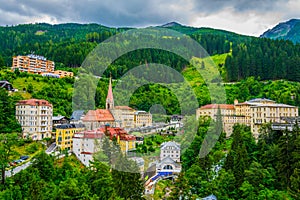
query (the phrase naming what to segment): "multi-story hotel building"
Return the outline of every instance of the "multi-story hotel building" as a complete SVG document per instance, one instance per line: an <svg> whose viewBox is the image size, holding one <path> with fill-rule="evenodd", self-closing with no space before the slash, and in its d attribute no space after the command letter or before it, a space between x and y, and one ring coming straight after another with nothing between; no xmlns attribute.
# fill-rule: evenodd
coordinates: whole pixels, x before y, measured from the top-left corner
<svg viewBox="0 0 300 200"><path fill-rule="evenodd" d="M47 137L51 137L52 127L52 104L45 100L34 99L31 99L27 100L23 100L19 101L16 105L16 117L22 127L23 137L24 138L30 138L34 140L42 140L42 139Z"/></svg>
<svg viewBox="0 0 300 200"><path fill-rule="evenodd" d="M257 98L241 103L236 100L233 105L221 104L212 104L203 106L197 109L196 113L197 119L201 116L209 116L214 119L216 119L218 109L220 109L222 117L224 131L226 132L228 137L232 132L233 125L238 123L243 124L250 126L252 132L255 138L258 138L260 129L262 124L271 122L272 123L278 123L282 122L282 118L287 117L298 117L298 107L284 104L277 103L274 101L267 99Z"/></svg>
<svg viewBox="0 0 300 200"><path fill-rule="evenodd" d="M46 59L45 57L31 54L30 54L26 56L14 56L13 59L12 70L19 69L20 72L25 72L37 74L49 73L53 72L55 67L55 63L52 61Z"/></svg>
<svg viewBox="0 0 300 200"><path fill-rule="evenodd" d="M20 72L24 72L38 74L45 76L59 78L69 77L73 77L73 72L71 72L60 70L55 70L54 72L55 66L55 65L54 61L47 60L45 57L37 55L31 54L30 54L26 56L14 56L13 59L12 70L14 71L18 68Z"/></svg>

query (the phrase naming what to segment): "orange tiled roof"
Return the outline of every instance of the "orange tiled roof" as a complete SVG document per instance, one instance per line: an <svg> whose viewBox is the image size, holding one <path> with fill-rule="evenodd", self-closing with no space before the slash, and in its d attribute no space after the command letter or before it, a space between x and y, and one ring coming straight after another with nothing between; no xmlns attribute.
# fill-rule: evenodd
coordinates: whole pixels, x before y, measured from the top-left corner
<svg viewBox="0 0 300 200"><path fill-rule="evenodd" d="M51 105L48 101L44 100L36 99L30 99L28 100L21 100L16 104L19 105L24 105L39 106L48 106L52 107L52 103Z"/></svg>
<svg viewBox="0 0 300 200"><path fill-rule="evenodd" d="M107 130L109 138L111 139L114 137L120 137L120 140L136 140L136 137L132 135L129 135L124 129L117 127L107 127L103 126L95 130L85 131L80 132L75 134L73 138L84 138L93 139L105 137L105 133Z"/></svg>
<svg viewBox="0 0 300 200"><path fill-rule="evenodd" d="M200 107L200 109L219 109L217 108L224 109L234 109L234 105L230 104L210 104Z"/></svg>
<svg viewBox="0 0 300 200"><path fill-rule="evenodd" d="M106 122L110 122L114 121L114 118L110 111L105 109L98 109L96 110L89 110L83 119L83 121L89 121Z"/></svg>

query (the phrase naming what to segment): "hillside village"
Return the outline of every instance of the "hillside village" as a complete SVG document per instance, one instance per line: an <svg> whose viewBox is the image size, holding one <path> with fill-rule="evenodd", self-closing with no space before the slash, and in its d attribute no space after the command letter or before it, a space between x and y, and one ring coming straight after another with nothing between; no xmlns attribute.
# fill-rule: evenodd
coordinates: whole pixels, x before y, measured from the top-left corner
<svg viewBox="0 0 300 200"><path fill-rule="evenodd" d="M182 123L183 118L175 115L172 118L173 123L167 123L163 125L155 125L152 120L152 115L148 112L134 109L128 106L121 106L114 105L114 101L112 85L112 80L110 77L108 87L105 108L85 111L83 110L75 110L70 118L63 116L53 116L53 105L47 101L42 99L31 99L18 101L16 105L16 117L22 128L22 137L26 139L30 139L34 141L43 141L46 137L56 141L47 148L46 152L53 155L63 151L73 153L82 164L88 167L93 160L95 156L102 148L105 139L116 142L119 147L121 152L137 163L143 177L146 173L149 177L145 183L145 194L154 194L155 186L159 180L177 178L181 171L180 148L180 144L172 141L165 142L160 145L160 156L154 161L146 166L143 157L135 157L136 147L144 142L144 136L154 134L158 131L166 130L172 128L177 131L183 126ZM218 116L221 116L223 130L226 134L227 139L232 134L235 124L243 124L250 127L254 138L258 139L262 125L266 123L271 123L274 130L283 130L287 129L292 130L298 119L298 107L284 104L280 104L268 99L259 98L240 103L236 100L233 104L210 104L202 106L196 110L196 119L203 117L209 117L214 120L218 120ZM63 78L67 76L73 77L72 73L61 71L54 71L54 62L46 60L43 56L27 55L29 56L18 56L13 58L13 62L12 71L18 70L22 72L37 74L53 78ZM11 84L6 81L2 81L2 87L9 91L13 91ZM138 135L131 134L133 130L143 130L142 135ZM151 173L147 172L151 168Z"/></svg>
<svg viewBox="0 0 300 200"><path fill-rule="evenodd" d="M72 98L75 80L79 79L78 70L85 56L100 42L127 29L106 27L95 24L84 25L76 24L51 25L47 24L35 24L12 27L0 27L1 45L6 47L0 50L0 110L2 114L0 118L0 168L2 173L0 188L0 199L83 199L295 199L299 199L299 146L300 136L299 121L300 92L299 73L299 44L286 41L252 37L214 29L189 27L173 22L160 27L176 30L191 37L208 51L224 83L219 83L218 77L208 81L198 73L198 67L205 71L211 68L203 62L208 58L194 57L190 64L167 52L154 49L143 49L132 52L113 62L102 76L94 76L98 82L95 88L95 105L88 109L82 108L72 110ZM166 85L150 84L138 88L132 96L128 105L116 105L118 92L113 93L116 83L132 84L122 80L122 76L134 67L145 63L148 71L148 62L169 65L183 76L195 93L195 99L199 104L191 109L194 115L184 115L180 113L183 105L191 108L186 88L173 84L169 89ZM226 103L212 98L208 89L210 84L224 87L227 96ZM182 106L174 93L174 89L184 96ZM180 38L165 37L164 42L169 42ZM153 109L156 105L160 110Z"/></svg>

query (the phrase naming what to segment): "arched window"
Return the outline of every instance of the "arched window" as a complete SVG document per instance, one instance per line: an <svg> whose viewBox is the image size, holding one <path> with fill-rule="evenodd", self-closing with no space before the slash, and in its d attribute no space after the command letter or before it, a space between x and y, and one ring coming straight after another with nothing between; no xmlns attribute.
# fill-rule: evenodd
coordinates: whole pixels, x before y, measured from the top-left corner
<svg viewBox="0 0 300 200"><path fill-rule="evenodd" d="M174 168L170 165L167 165L162 168L164 169L168 169L172 170Z"/></svg>

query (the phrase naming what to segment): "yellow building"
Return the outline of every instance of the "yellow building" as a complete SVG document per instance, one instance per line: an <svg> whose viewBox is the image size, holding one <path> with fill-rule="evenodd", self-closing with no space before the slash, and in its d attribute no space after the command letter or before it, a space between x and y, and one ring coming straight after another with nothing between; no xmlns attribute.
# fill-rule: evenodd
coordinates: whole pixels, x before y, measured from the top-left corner
<svg viewBox="0 0 300 200"><path fill-rule="evenodd" d="M135 150L136 148L136 140L135 136L131 135L122 135L117 137L117 141L120 146L121 151L125 153L129 151Z"/></svg>
<svg viewBox="0 0 300 200"><path fill-rule="evenodd" d="M152 126L152 116L150 112L149 113L145 111L136 111L134 115L135 128L136 127L141 127Z"/></svg>
<svg viewBox="0 0 300 200"><path fill-rule="evenodd" d="M78 132L86 130L83 124L62 124L64 125L60 125L56 126L56 145L62 150L66 150L64 149L70 150L72 149L73 143L73 135Z"/></svg>
<svg viewBox="0 0 300 200"><path fill-rule="evenodd" d="M254 137L258 138L260 129L262 124L271 122L272 123L278 123L282 122L282 117L298 117L298 107L284 104L277 103L271 100L262 98L257 98L239 104L236 99L233 105L221 104L212 104L203 106L197 109L196 113L197 119L201 116L209 116L213 119L216 119L217 110L220 108L223 123L223 127L228 136L232 133L234 124L244 124L250 127Z"/></svg>

